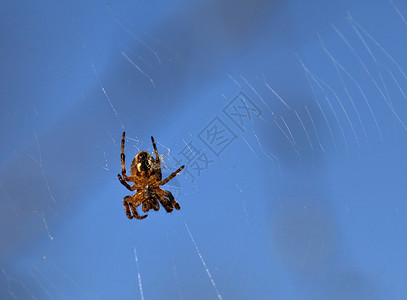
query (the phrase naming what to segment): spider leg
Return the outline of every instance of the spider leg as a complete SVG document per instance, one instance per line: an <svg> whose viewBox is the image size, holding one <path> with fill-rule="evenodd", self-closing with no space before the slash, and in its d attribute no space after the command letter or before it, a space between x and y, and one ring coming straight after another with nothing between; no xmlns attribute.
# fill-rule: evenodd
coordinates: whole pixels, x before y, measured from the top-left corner
<svg viewBox="0 0 407 300"><path fill-rule="evenodd" d="M154 211L158 211L160 207L159 204L158 200L155 198L151 198L150 201L152 207Z"/></svg>
<svg viewBox="0 0 407 300"><path fill-rule="evenodd" d="M158 192L163 195L163 196L168 197L169 200L176 210L180 210L180 206L178 202L175 201L174 197L170 191L162 190L164 189L159 189Z"/></svg>
<svg viewBox="0 0 407 300"><path fill-rule="evenodd" d="M173 207L170 201L163 196L164 195L157 194L159 200L162 206L163 206L167 213L169 213L173 211Z"/></svg>
<svg viewBox="0 0 407 300"><path fill-rule="evenodd" d="M161 164L158 151L157 148L154 138L151 135L151 138L155 154L156 158L155 161L156 165L155 168L157 172L159 175L159 180L162 180L161 165Z"/></svg>
<svg viewBox="0 0 407 300"><path fill-rule="evenodd" d="M130 186L127 182L126 183L123 179L120 174L118 174L118 178L121 184L122 183L128 190L133 191L136 189L136 184L135 184L132 186Z"/></svg>
<svg viewBox="0 0 407 300"><path fill-rule="evenodd" d="M132 219L133 217L130 210L130 206L128 202L126 200L127 197L132 197L130 196L126 196L123 200L123 204L125 208L126 214L129 219Z"/></svg>
<svg viewBox="0 0 407 300"><path fill-rule="evenodd" d="M141 215L143 216L138 215L138 213L135 205L131 204L130 203L133 214L133 217L140 220L145 218L148 216L146 215Z"/></svg>
<svg viewBox="0 0 407 300"><path fill-rule="evenodd" d="M169 181L175 177L185 166L183 165L174 172L171 174L165 179L159 182L159 185L164 185Z"/></svg>
<svg viewBox="0 0 407 300"><path fill-rule="evenodd" d="M121 148L121 161L122 173L123 177L125 180L127 179L125 163L124 145L125 143L125 133L124 131L122 135Z"/></svg>
<svg viewBox="0 0 407 300"><path fill-rule="evenodd" d="M151 205L149 201L147 200L148 201L144 201L142 206L142 210L143 212L147 212L151 209Z"/></svg>
<svg viewBox="0 0 407 300"><path fill-rule="evenodd" d="M123 200L123 204L125 208L127 217L130 219L134 218L133 217L137 219L143 219L147 217L147 215L139 216L135 205L133 202L134 202L134 196L126 196Z"/></svg>

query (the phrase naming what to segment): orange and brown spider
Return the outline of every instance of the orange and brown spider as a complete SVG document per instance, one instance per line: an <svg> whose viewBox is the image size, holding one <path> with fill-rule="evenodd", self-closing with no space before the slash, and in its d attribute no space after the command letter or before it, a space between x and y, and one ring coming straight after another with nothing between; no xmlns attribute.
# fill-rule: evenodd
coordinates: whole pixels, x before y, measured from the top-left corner
<svg viewBox="0 0 407 300"><path fill-rule="evenodd" d="M125 132L123 132L121 146L121 158L122 176L118 173L118 179L128 190L132 191L137 190L134 195L124 197L123 202L126 212L128 218L144 219L148 216L146 215L139 216L136 208L142 204L142 212L148 212L151 208L158 212L159 208L159 202L164 207L167 213L172 212L173 208L179 210L180 206L175 200L171 192L161 189L160 186L165 184L176 176L184 167L184 165L168 176L166 179L162 180L161 164L157 148L153 137L151 137L152 142L156 158L154 159L147 151L141 151L137 153L132 162L130 169L130 176L126 175L124 148L125 138ZM134 183L131 187L126 181Z"/></svg>

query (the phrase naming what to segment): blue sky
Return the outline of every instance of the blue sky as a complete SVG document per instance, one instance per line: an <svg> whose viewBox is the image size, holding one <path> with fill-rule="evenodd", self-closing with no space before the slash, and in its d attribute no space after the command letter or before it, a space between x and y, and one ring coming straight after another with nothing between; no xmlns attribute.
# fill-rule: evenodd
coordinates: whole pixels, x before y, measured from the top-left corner
<svg viewBox="0 0 407 300"><path fill-rule="evenodd" d="M407 21L407 5L402 1L270 1L233 1L225 0L163 3L133 1L99 2L95 1L16 3L1 3L1 89L2 109L0 113L0 215L2 246L0 253L0 299L369 299L406 299L407 207L406 203L407 91ZM138 150L152 151L150 136L154 136L162 156L164 177L185 163L186 168L164 188L172 191L182 209L167 215L162 207L158 212L150 211L144 220L128 220L121 200L130 193L116 180L120 169L120 141L123 130L126 134L127 169Z"/></svg>

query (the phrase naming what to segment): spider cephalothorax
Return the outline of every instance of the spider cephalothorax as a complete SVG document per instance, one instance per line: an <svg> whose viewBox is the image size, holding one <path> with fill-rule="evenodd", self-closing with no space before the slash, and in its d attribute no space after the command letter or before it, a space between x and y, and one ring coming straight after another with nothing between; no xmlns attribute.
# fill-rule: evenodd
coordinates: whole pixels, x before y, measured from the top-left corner
<svg viewBox="0 0 407 300"><path fill-rule="evenodd" d="M133 196L127 196L123 199L123 203L126 210L126 214L130 220L131 218L141 219L147 217L147 215L139 216L136 207L142 205L142 211L147 213L152 207L155 211L159 210L159 202L164 207L167 212L172 212L173 208L179 210L180 206L175 200L171 192L161 189L160 186L164 185L178 174L185 166L182 166L166 178L167 179L162 180L161 164L157 148L153 137L151 137L156 158L154 159L147 151L140 151L133 159L130 170L130 176L126 175L124 148L125 138L125 133L123 131L121 147L121 156L122 176L118 174L119 181L128 189L131 191L137 190ZM126 181L134 183L131 187Z"/></svg>

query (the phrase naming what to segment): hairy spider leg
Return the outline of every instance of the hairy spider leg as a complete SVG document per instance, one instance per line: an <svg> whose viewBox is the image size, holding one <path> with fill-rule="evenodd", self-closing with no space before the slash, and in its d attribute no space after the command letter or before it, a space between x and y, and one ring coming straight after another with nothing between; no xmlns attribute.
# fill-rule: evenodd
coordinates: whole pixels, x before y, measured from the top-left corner
<svg viewBox="0 0 407 300"><path fill-rule="evenodd" d="M180 210L180 206L178 202L175 201L174 197L170 191L162 190L164 189L159 188L157 192L162 195L168 198L172 205L176 210Z"/></svg>
<svg viewBox="0 0 407 300"><path fill-rule="evenodd" d="M133 217L130 210L130 206L128 202L125 199L128 197L130 196L128 196L123 199L123 204L125 208L126 214L129 219L132 219Z"/></svg>
<svg viewBox="0 0 407 300"><path fill-rule="evenodd" d="M151 209L151 205L149 201L147 200L143 202L142 206L142 210L143 212L147 212Z"/></svg>
<svg viewBox="0 0 407 300"><path fill-rule="evenodd" d="M173 207L170 201L163 196L164 195L157 194L157 196L162 206L163 206L167 213L169 213L173 211Z"/></svg>
<svg viewBox="0 0 407 300"><path fill-rule="evenodd" d="M127 217L130 219L134 218L133 217L137 219L143 219L147 217L147 215L139 216L136 207L133 203L134 196L126 196L123 200L123 204L125 208ZM131 212L130 210L131 208Z"/></svg>
<svg viewBox="0 0 407 300"><path fill-rule="evenodd" d="M126 183L123 179L120 174L118 174L118 178L122 185L123 184L128 190L133 191L136 189L136 184L135 184L132 186L130 186L127 182Z"/></svg>
<svg viewBox="0 0 407 300"><path fill-rule="evenodd" d="M159 155L155 141L152 135L151 138L155 154L156 158L155 160L156 164L155 168L156 170L159 174L159 180L162 180L161 165L161 164L160 160Z"/></svg>
<svg viewBox="0 0 407 300"><path fill-rule="evenodd" d="M154 211L158 211L159 209L160 208L159 203L156 198L150 198L150 203Z"/></svg>
<svg viewBox="0 0 407 300"><path fill-rule="evenodd" d="M169 181L175 177L185 166L183 165L174 172L171 174L165 179L159 182L159 185L164 185Z"/></svg>
<svg viewBox="0 0 407 300"><path fill-rule="evenodd" d="M122 175L124 180L127 180L126 170L125 163L124 145L125 143L125 133L124 131L122 135L121 148L121 159Z"/></svg>
<svg viewBox="0 0 407 300"><path fill-rule="evenodd" d="M131 208L133 213L133 215L135 218L140 220L145 218L148 216L146 215L141 215L143 216L138 215L137 208L136 210L136 206L131 203L130 204Z"/></svg>

